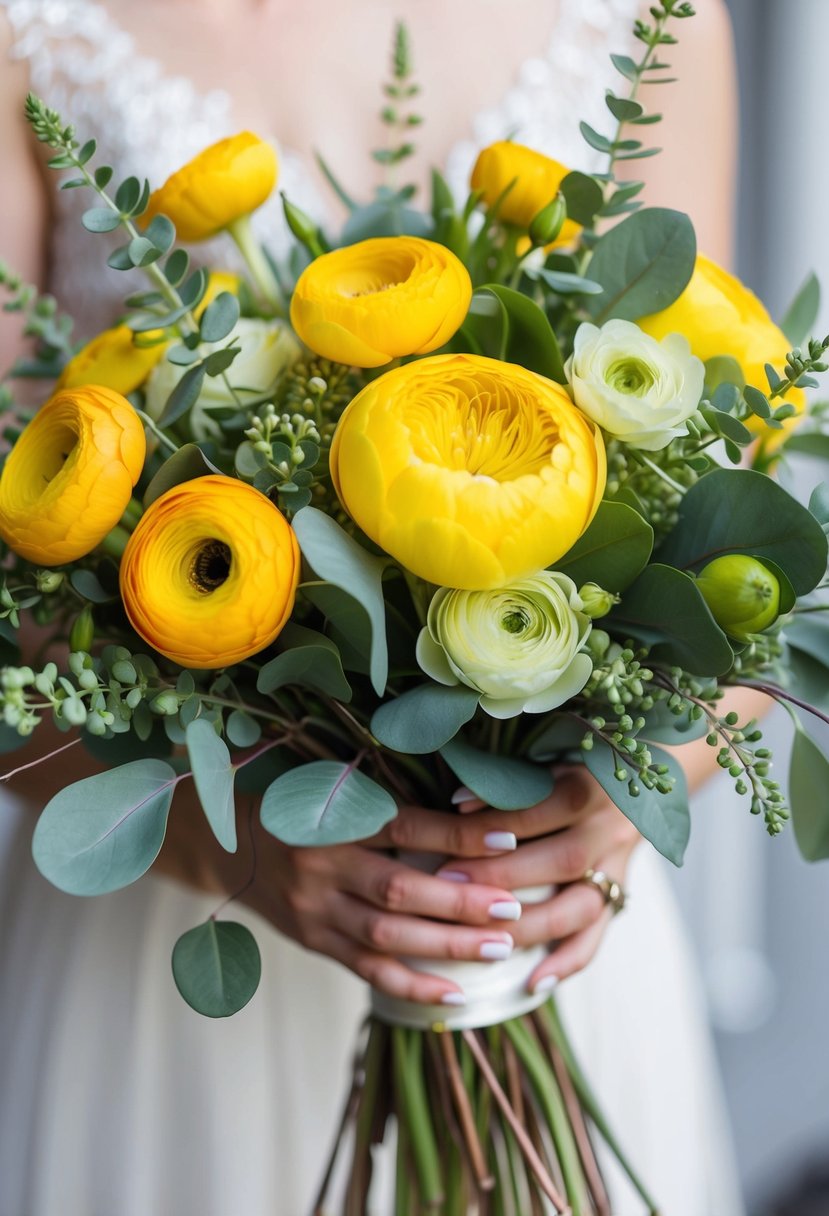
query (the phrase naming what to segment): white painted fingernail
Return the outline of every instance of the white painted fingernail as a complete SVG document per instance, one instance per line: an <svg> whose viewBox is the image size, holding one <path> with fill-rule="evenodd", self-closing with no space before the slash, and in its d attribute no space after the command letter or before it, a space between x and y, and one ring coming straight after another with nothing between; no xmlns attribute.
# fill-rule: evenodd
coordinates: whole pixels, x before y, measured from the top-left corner
<svg viewBox="0 0 829 1216"><path fill-rule="evenodd" d="M520 919L522 912L522 905L517 901L498 901L489 906L488 912L489 916L494 919L513 921Z"/></svg>
<svg viewBox="0 0 829 1216"><path fill-rule="evenodd" d="M546 975L537 981L532 992L538 994L550 992L559 984L559 978L554 975Z"/></svg>
<svg viewBox="0 0 829 1216"><path fill-rule="evenodd" d="M461 786L455 791L450 800L452 805L457 805L467 801L476 800L477 796L465 786Z"/></svg>
<svg viewBox="0 0 829 1216"><path fill-rule="evenodd" d="M471 881L470 876L462 872L449 869L444 870L439 870L435 876L452 882L461 883L467 883Z"/></svg>
<svg viewBox="0 0 829 1216"><path fill-rule="evenodd" d="M464 1006L466 1003L466 996L461 992L455 992L453 991L444 993L441 998L441 1004L451 1006Z"/></svg>
<svg viewBox="0 0 829 1216"><path fill-rule="evenodd" d="M509 958L515 946L511 938L509 942L497 941L483 942L480 947L479 952L481 959L491 961L503 961Z"/></svg>
<svg viewBox="0 0 829 1216"><path fill-rule="evenodd" d="M487 833L484 837L484 845L489 849L495 851L514 851L517 847L517 839L514 833L502 831L494 831Z"/></svg>

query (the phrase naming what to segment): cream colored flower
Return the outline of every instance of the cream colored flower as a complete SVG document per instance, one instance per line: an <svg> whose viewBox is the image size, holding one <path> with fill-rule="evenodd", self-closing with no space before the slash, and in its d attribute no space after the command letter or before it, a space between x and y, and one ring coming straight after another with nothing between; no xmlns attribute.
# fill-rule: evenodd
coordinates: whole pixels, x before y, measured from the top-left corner
<svg viewBox="0 0 829 1216"><path fill-rule="evenodd" d="M669 334L659 343L631 322L614 318L600 328L588 323L582 324L576 332L573 353L567 364L566 371L576 405L611 436L645 451L660 450L685 431L685 422L697 411L703 391L704 367L700 359L691 354L688 340L680 334Z"/></svg>
<svg viewBox="0 0 829 1216"><path fill-rule="evenodd" d="M417 642L417 659L422 669L435 681L448 685L464 684L481 692L480 706L494 718L510 718L522 712L543 713L563 704L582 689L592 673L592 660L581 652L591 628L591 620L582 610L582 602L572 580L563 574L545 570L495 591L468 591L440 588L431 601L426 624Z"/></svg>

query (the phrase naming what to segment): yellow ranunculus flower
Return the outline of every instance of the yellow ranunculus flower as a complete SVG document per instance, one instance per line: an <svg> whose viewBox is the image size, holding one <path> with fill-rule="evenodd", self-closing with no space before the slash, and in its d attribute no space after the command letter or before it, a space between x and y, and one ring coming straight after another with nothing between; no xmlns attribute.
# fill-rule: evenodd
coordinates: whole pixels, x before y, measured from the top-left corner
<svg viewBox="0 0 829 1216"><path fill-rule="evenodd" d="M320 256L307 267L298 280L291 303L291 321L301 340L317 354L332 361L364 368L382 366L397 357L432 352L450 339L465 320L473 292L468 270L452 252L438 243L410 236L369 239Z"/></svg>
<svg viewBox="0 0 829 1216"><path fill-rule="evenodd" d="M545 568L570 549L591 521L603 493L606 476L605 450L599 430L579 412L561 386L517 365L472 355L433 356L389 371L365 387L349 405L338 424L330 455L331 474L341 502L363 531L408 570L434 584L469 590L496 589Z"/></svg>
<svg viewBox="0 0 829 1216"><path fill-rule="evenodd" d="M528 230L533 219L556 195L564 178L571 171L555 160L525 146L507 141L497 141L480 152L472 172L470 183L472 190L481 190L484 203L491 207L514 182L499 206L498 218L506 223ZM573 221L566 219L553 245L558 246L573 243L581 228Z"/></svg>
<svg viewBox="0 0 829 1216"><path fill-rule="evenodd" d="M56 386L56 390L71 389L91 384L105 386L125 396L141 386L165 352L167 343L159 342L144 346L136 345L132 331L124 324L104 331L89 342L66 364Z"/></svg>
<svg viewBox="0 0 829 1216"><path fill-rule="evenodd" d="M299 548L292 528L269 499L249 485L230 477L210 475L177 485L154 501L140 520L125 549L121 563L120 590L127 614L135 631L156 650L186 668L216 668L238 662L270 645L286 623L293 607L300 566Z"/></svg>
<svg viewBox="0 0 829 1216"><path fill-rule="evenodd" d="M0 480L0 536L20 556L44 566L60 565L88 554L120 520L143 468L146 446L143 426L131 404L120 394L104 386L92 385L58 392L44 404L19 437L6 460Z"/></svg>
<svg viewBox="0 0 829 1216"><path fill-rule="evenodd" d="M675 302L666 309L639 320L640 327L659 340L671 333L681 333L689 340L693 354L704 361L716 356L729 355L739 362L747 383L765 393L770 390L763 365L769 363L781 374L790 345L781 330L772 320L762 302L736 278L700 253L690 283ZM765 448L771 450L778 446L786 434L786 427L797 423L795 417L780 431L768 428L758 419L749 421L750 426L761 438ZM805 395L802 389L793 389L785 396L774 403L790 402L800 414L805 407Z"/></svg>
<svg viewBox="0 0 829 1216"><path fill-rule="evenodd" d="M164 185L152 193L142 222L146 223L162 212L175 224L179 239L185 242L198 242L209 238L260 207L271 194L277 179L277 157L273 148L254 134L246 131L209 146L171 176Z"/></svg>

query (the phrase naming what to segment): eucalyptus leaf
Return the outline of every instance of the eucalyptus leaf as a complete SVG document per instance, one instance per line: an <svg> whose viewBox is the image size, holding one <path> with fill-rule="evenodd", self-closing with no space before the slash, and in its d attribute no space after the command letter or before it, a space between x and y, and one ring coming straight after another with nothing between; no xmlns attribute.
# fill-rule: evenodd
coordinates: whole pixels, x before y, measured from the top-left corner
<svg viewBox="0 0 829 1216"><path fill-rule="evenodd" d="M578 586L587 581L594 581L607 590L615 593L625 590L646 566L653 548L653 529L634 508L617 501L602 501L589 527L577 542L556 564L556 569L566 573Z"/></svg>
<svg viewBox="0 0 829 1216"><path fill-rule="evenodd" d="M237 850L237 840L234 789L235 772L227 746L219 736L210 722L203 718L196 718L186 726L186 744L196 790L205 815L216 838L225 850L232 853Z"/></svg>
<svg viewBox="0 0 829 1216"><path fill-rule="evenodd" d="M382 577L388 560L368 553L331 518L315 508L306 506L295 514L292 524L304 558L320 578L347 593L365 610L371 625L370 670L372 684L379 697L384 694L388 673L388 657Z"/></svg>
<svg viewBox="0 0 829 1216"><path fill-rule="evenodd" d="M316 761L293 768L277 778L267 789L262 800L261 821L266 830L284 843L293 846L325 846L365 839L374 835L397 815L397 806L391 794L350 764L333 761Z"/></svg>
<svg viewBox="0 0 829 1216"><path fill-rule="evenodd" d="M780 327L792 347L801 345L811 332L818 318L821 296L820 285L816 275L812 272L808 276L798 291L781 322Z"/></svg>
<svg viewBox="0 0 829 1216"><path fill-rule="evenodd" d="M83 212L82 223L86 230L95 233L104 233L113 231L120 226L121 220L119 214L108 207L95 207Z"/></svg>
<svg viewBox="0 0 829 1216"><path fill-rule="evenodd" d="M237 748L248 748L254 746L260 739L262 735L262 729L257 719L244 711L239 709L234 709L228 716L225 726L225 731L228 739Z"/></svg>
<svg viewBox="0 0 829 1216"><path fill-rule="evenodd" d="M546 314L536 303L519 291L497 284L490 284L475 290L471 307L463 328L465 332L471 332L480 346L481 354L518 364L559 383L566 381L561 353L556 338ZM478 323L479 316L483 318L483 324Z"/></svg>
<svg viewBox="0 0 829 1216"><path fill-rule="evenodd" d="M172 954L172 968L174 980L181 996L196 1012L211 1018L229 1017L243 1009L257 990L261 976L261 956L255 939L248 928L238 922L211 920L184 933L177 941Z"/></svg>
<svg viewBox="0 0 829 1216"><path fill-rule="evenodd" d="M178 777L166 762L154 759L140 759L81 780L64 788L48 802L38 821L33 838L33 856L38 869L55 887L74 895L100 895L119 889L134 881L147 871L156 859L164 839L168 814Z"/></svg>
<svg viewBox="0 0 829 1216"><path fill-rule="evenodd" d="M371 721L371 733L385 746L394 751L412 754L423 754L437 751L451 741L463 725L474 716L480 697L479 693L463 685L447 686L431 682L416 687L381 705L375 712Z"/></svg>
<svg viewBox="0 0 829 1216"><path fill-rule="evenodd" d="M538 734L534 732L526 754L534 761L547 763L560 760L566 753L575 752L581 753L581 744L587 732L586 726L568 713L551 714Z"/></svg>
<svg viewBox="0 0 829 1216"><path fill-rule="evenodd" d="M144 494L143 503L146 510L159 497L175 486L202 476L220 474L221 470L209 461L200 447L193 442L184 445L164 462L150 482Z"/></svg>
<svg viewBox="0 0 829 1216"><path fill-rule="evenodd" d="M237 296L226 290L217 295L203 313L200 324L200 335L203 342L210 343L221 341L229 335L239 320L240 312L240 304Z"/></svg>
<svg viewBox="0 0 829 1216"><path fill-rule="evenodd" d="M73 588L84 598L93 603L101 604L110 602L119 597L116 589L109 591L103 587L95 573L89 570L81 569L73 569L70 575L70 581Z"/></svg>
<svg viewBox="0 0 829 1216"><path fill-rule="evenodd" d="M170 395L158 421L160 427L170 426L190 410L197 400L201 392L206 372L205 363L199 363L186 371Z"/></svg>
<svg viewBox="0 0 829 1216"><path fill-rule="evenodd" d="M773 561L784 571L798 596L809 591L823 578L827 564L827 539L820 525L811 513L769 477L749 469L714 470L700 479L685 495L679 508L679 521L658 552L658 560L680 568L697 570L721 554L743 553Z"/></svg>
<svg viewBox="0 0 829 1216"><path fill-rule="evenodd" d="M696 259L696 240L690 219L684 213L662 208L642 208L605 233L597 243L586 273L604 288L604 295L585 298L584 305L597 325L614 318L633 320L663 310L675 301L690 281Z"/></svg>
<svg viewBox="0 0 829 1216"><path fill-rule="evenodd" d="M604 290L601 285L592 280L573 273L558 271L544 267L540 267L534 270L525 272L529 278L542 281L553 291L559 294L601 294Z"/></svg>
<svg viewBox="0 0 829 1216"><path fill-rule="evenodd" d="M583 226L590 227L603 202L603 194L601 184L593 177L578 171L572 171L564 177L559 187L565 201L568 218Z"/></svg>
<svg viewBox="0 0 829 1216"><path fill-rule="evenodd" d="M618 808L628 817L640 833L664 856L676 866L681 866L690 833L690 821L687 786L683 770L673 756L656 748L650 749L655 763L667 765L676 782L672 793L662 794L647 789L639 783L641 792L635 797L630 795L627 782L617 780L614 774L618 763L609 745L597 742L584 756L586 766Z"/></svg>
<svg viewBox="0 0 829 1216"><path fill-rule="evenodd" d="M829 799L826 794L829 789L829 762L818 745L798 726L793 743L789 774L789 799L796 842L803 857L810 862L829 858Z"/></svg>
<svg viewBox="0 0 829 1216"><path fill-rule="evenodd" d="M823 482L813 490L809 500L809 510L825 529L829 523L829 482Z"/></svg>
<svg viewBox="0 0 829 1216"><path fill-rule="evenodd" d="M351 700L352 690L345 676L338 648L330 638L314 630L294 624L287 624L279 638L281 653L269 661L260 669L257 679L257 691L268 694L286 685L298 685L310 688L346 703Z"/></svg>
<svg viewBox="0 0 829 1216"><path fill-rule="evenodd" d="M489 806L501 810L516 810L534 806L549 796L553 789L554 781L550 768L516 758L482 751L457 737L440 748L440 753L458 780Z"/></svg>
<svg viewBox="0 0 829 1216"><path fill-rule="evenodd" d="M716 623L692 576L670 566L655 563L648 566L622 597L622 603L614 609L609 620L616 633L627 633L653 647L654 657L663 659L695 675L718 676L730 671L734 656L725 634Z"/></svg>

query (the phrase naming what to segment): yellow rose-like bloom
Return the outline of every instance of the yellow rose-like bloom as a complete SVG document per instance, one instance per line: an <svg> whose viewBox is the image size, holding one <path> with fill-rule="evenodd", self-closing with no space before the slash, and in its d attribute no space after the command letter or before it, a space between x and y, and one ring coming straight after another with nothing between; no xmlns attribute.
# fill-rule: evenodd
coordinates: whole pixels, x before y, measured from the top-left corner
<svg viewBox="0 0 829 1216"><path fill-rule="evenodd" d="M747 383L765 393L770 392L764 366L767 362L782 374L790 344L781 330L772 320L762 302L734 276L703 255L698 255L691 281L677 300L665 310L639 320L640 327L659 340L671 333L681 333L688 339L693 354L704 361L716 356L729 355L739 362ZM767 428L761 420L749 418L748 424L762 439L765 449L771 450L780 445L786 433L786 428L797 421L793 418L780 431ZM773 404L792 403L800 414L805 406L805 395L802 389L793 389Z"/></svg>
<svg viewBox="0 0 829 1216"><path fill-rule="evenodd" d="M499 141L485 148L480 152L472 172L470 183L472 190L481 190L484 203L488 206L494 205L508 187L513 184L499 205L498 218L504 222L527 230L533 219L556 195L564 178L571 171L555 160L525 146L507 141ZM566 219L553 245L557 246L571 244L579 233L580 225Z"/></svg>
<svg viewBox="0 0 829 1216"><path fill-rule="evenodd" d="M198 242L209 238L238 219L255 211L271 195L277 179L277 159L273 148L254 134L246 131L209 146L171 176L166 183L152 194L142 220L146 224L160 212L172 219L181 241Z"/></svg>
<svg viewBox="0 0 829 1216"><path fill-rule="evenodd" d="M546 567L570 549L591 521L603 493L606 476L606 454L598 428L579 412L561 386L519 366L475 355L435 356L391 370L365 387L349 405L338 424L330 455L332 477L341 502L364 532L410 571L433 584L477 591L498 588Z"/></svg>
<svg viewBox="0 0 829 1216"><path fill-rule="evenodd" d="M281 631L292 611L299 576L300 554L294 531L271 501L251 486L229 477L214 474L177 485L154 501L139 522L123 554L120 575L121 596L132 627L152 647L185 668L217 668L237 662L267 647Z"/></svg>
<svg viewBox="0 0 829 1216"><path fill-rule="evenodd" d="M141 347L135 343L133 332L124 324L104 331L89 342L66 364L56 386L57 390L93 385L105 386L125 396L140 387L164 354L167 345L162 341Z"/></svg>
<svg viewBox="0 0 829 1216"><path fill-rule="evenodd" d="M302 341L316 353L333 361L364 368L380 366L397 357L432 352L450 339L464 321L473 294L469 273L458 258L441 244L415 237L401 236L369 239L316 258L298 279L291 304L291 322Z"/></svg>
<svg viewBox="0 0 829 1216"><path fill-rule="evenodd" d="M106 387L93 385L59 392L46 402L21 434L7 458L0 480L0 536L16 553L30 561L46 566L60 565L88 554L119 521L130 499L133 488L141 473L146 451L144 428L133 407L122 395Z"/></svg>

